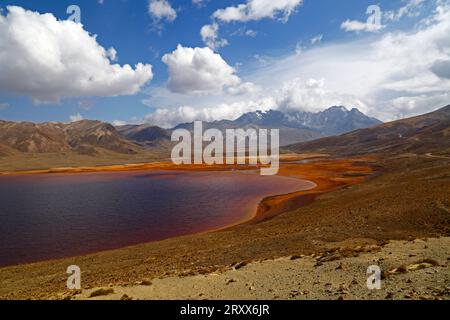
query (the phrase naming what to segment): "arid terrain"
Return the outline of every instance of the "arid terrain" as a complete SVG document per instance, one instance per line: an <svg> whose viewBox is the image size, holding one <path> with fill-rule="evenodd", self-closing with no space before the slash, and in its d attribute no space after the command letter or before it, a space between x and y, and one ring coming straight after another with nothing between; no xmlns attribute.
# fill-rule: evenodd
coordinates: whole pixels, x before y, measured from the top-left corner
<svg viewBox="0 0 450 320"><path fill-rule="evenodd" d="M361 184L341 188L333 192L318 195L315 202L260 222L252 222L216 232L180 237L87 256L0 269L2 284L0 291L1 298L54 298L58 299L71 294L65 287L67 265L75 264L81 266L83 290L100 287L131 285L144 280L168 277L223 272L240 263L300 255L323 254L337 247L346 252L358 251L361 245L372 244L380 246L391 240L413 240L421 238L448 236L450 223L448 191L450 170L449 159L410 155L388 159L381 159L376 162L382 173ZM447 264L449 257L442 259L443 252L439 257L431 254L425 258L444 260L438 263ZM440 282L448 282L448 272L439 272ZM336 181L343 178L336 175ZM409 284L412 291L415 284ZM393 256L400 262L402 258Z"/></svg>
<svg viewBox="0 0 450 320"><path fill-rule="evenodd" d="M263 201L256 217L247 223L214 232L192 235L79 257L4 268L0 269L0 299L62 299L98 297L119 299L140 298L180 298L211 299L219 298L310 299L450 299L449 287L450 276L448 269L450 258L448 238L450 234L450 159L448 145L448 111L447 107L435 113L413 121L407 120L351 133L359 143L357 147L350 143L339 146L330 138L291 147L299 155L286 156L279 173L316 182L317 188L301 193L269 198ZM377 264L383 269L383 289L379 291L368 290L365 285L367 266ZM66 289L66 268L73 264L80 266L82 273L82 291L70 291ZM160 164L155 164L107 168L103 170L123 170L161 168ZM372 150L378 142L391 146L388 151ZM65 168L66 173L102 169L98 168L71 169ZM400 126L405 131L400 137L396 131ZM307 161L297 162L305 157L305 153L309 154ZM364 137L370 129L370 138ZM375 133L381 129L385 134ZM187 170L200 170L194 167Z"/></svg>
<svg viewBox="0 0 450 320"><path fill-rule="evenodd" d="M447 259L450 253L450 237L435 239L419 239L411 241L392 241L385 245L368 244L343 252L335 248L326 254L298 255L270 260L265 260L244 264L237 264L222 272L214 272L209 274L183 277L174 276L142 281L129 285L94 288L75 293L71 298L76 299L120 299L124 300L135 299L228 299L281 299L285 300L294 299L302 300L313 299L347 300L352 299L419 299L424 300L449 299L450 289L448 281L450 267ZM367 266L376 265L385 270L382 276L381 289L367 290ZM426 258L433 255L434 259Z"/></svg>

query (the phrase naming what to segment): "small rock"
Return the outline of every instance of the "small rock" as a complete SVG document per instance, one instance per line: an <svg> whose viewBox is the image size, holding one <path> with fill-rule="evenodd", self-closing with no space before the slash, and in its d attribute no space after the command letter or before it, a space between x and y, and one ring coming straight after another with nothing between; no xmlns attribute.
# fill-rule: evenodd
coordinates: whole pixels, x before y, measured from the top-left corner
<svg viewBox="0 0 450 320"><path fill-rule="evenodd" d="M146 286L151 286L152 284L153 283L149 280L143 280L139 282L139 285Z"/></svg>
<svg viewBox="0 0 450 320"><path fill-rule="evenodd" d="M318 267L323 265L323 263L319 261L314 265L314 267Z"/></svg>
<svg viewBox="0 0 450 320"><path fill-rule="evenodd" d="M114 293L114 290L111 288L105 289L101 288L101 289L96 290L92 292L89 296L89 298L95 297L108 295Z"/></svg>

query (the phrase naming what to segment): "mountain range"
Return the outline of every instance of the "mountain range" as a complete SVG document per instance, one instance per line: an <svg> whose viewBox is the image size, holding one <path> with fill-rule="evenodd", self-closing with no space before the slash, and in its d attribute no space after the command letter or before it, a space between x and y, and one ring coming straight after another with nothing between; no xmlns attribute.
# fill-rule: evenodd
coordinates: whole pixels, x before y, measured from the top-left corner
<svg viewBox="0 0 450 320"><path fill-rule="evenodd" d="M356 109L347 110L343 107L333 107L319 113L297 112L283 112L272 110L265 112L258 111L245 114L235 120L224 120L204 123L204 129L213 127L218 129L233 128L280 128L281 144L285 146L285 150L296 152L324 152L344 155L378 153L434 152L450 150L450 105L432 113L387 123L382 123L376 119L368 117ZM128 125L115 127L110 124L99 121L84 120L71 123L50 122L38 124L27 122L0 121L0 158L16 157L23 158L28 154L66 154L66 158L73 154L99 159L104 155L108 155L109 159L125 159L135 154L145 161L148 152L167 158L174 143L170 141L171 131L179 128L192 129L193 123L181 124L169 130L147 124L141 125Z"/></svg>
<svg viewBox="0 0 450 320"><path fill-rule="evenodd" d="M356 129L369 127L383 123L377 119L368 117L355 108L348 110L344 107L338 107L336 106L317 113L298 111L283 112L275 110L250 112L245 114L234 120L223 120L203 123L203 129L215 128L221 130L237 128L247 129L251 128L258 129L262 128L269 129L280 129L280 145L284 146L299 142L308 141L331 135L335 135L351 131ZM118 127L119 132L129 139L137 141L147 143L155 141L160 142L165 139L170 139L170 132L175 129L181 129L193 130L193 122L180 124L169 130L165 130L147 125Z"/></svg>

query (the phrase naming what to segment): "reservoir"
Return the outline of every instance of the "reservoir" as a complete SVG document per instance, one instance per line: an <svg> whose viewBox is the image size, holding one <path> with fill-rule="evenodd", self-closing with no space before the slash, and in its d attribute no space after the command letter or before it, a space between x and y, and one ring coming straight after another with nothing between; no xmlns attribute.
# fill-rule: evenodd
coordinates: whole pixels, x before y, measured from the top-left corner
<svg viewBox="0 0 450 320"><path fill-rule="evenodd" d="M250 220L256 212L258 204L264 197L288 193L311 188L313 184L307 181L292 178L276 176L261 176L257 173L241 172L193 172L171 171L136 171L132 172L112 172L65 174L41 174L6 176L0 177L0 266L4 266L81 255L184 235L214 230Z"/></svg>

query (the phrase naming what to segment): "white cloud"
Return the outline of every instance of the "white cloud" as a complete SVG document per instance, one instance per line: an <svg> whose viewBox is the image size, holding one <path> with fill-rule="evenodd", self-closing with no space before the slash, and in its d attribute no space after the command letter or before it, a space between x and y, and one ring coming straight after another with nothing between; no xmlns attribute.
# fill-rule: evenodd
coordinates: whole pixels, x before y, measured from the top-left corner
<svg viewBox="0 0 450 320"><path fill-rule="evenodd" d="M171 53L164 55L162 61L168 66L169 74L168 88L172 91L178 93L189 93L198 94L217 93L222 91L225 86L235 86L240 84L240 79L235 73L235 69L227 64L218 53L214 53L209 47L201 48L195 48L185 47L178 45L177 49Z"/></svg>
<svg viewBox="0 0 450 320"><path fill-rule="evenodd" d="M112 61L117 61L118 59L117 55L117 51L112 47L110 48L106 51L106 56Z"/></svg>
<svg viewBox="0 0 450 320"><path fill-rule="evenodd" d="M112 122L113 126L123 126L128 124L127 122L120 120L115 120Z"/></svg>
<svg viewBox="0 0 450 320"><path fill-rule="evenodd" d="M260 87L251 82L245 82L233 87L229 87L226 92L234 96L244 95L260 93L261 89Z"/></svg>
<svg viewBox="0 0 450 320"><path fill-rule="evenodd" d="M312 38L310 41L312 45L318 44L322 41L323 37L323 35L321 34L319 35L318 35Z"/></svg>
<svg viewBox="0 0 450 320"><path fill-rule="evenodd" d="M270 18L272 19L279 18L283 21L287 21L289 17L303 2L303 0L247 0L247 2L235 6L231 6L224 9L219 9L213 13L213 17L223 22L230 22L237 21L244 22L266 18Z"/></svg>
<svg viewBox="0 0 450 320"><path fill-rule="evenodd" d="M356 107L363 111L367 111L368 108L364 102L349 94L344 94L331 91L326 88L324 79L312 79L304 80L300 78L297 78L283 83L282 88L278 90L275 95L276 107L281 110L298 110L314 112L320 111L331 106L343 106Z"/></svg>
<svg viewBox="0 0 450 320"><path fill-rule="evenodd" d="M149 14L156 20L154 21L166 20L170 22L174 21L176 19L177 15L176 11L172 8L171 4L166 0L149 0L149 7L148 5Z"/></svg>
<svg viewBox="0 0 450 320"><path fill-rule="evenodd" d="M231 36L246 36L251 37L253 38L257 36L258 32L252 29L248 29L244 27L238 29L232 33L231 32Z"/></svg>
<svg viewBox="0 0 450 320"><path fill-rule="evenodd" d="M420 15L420 10L425 0L402 0L407 3L398 9L389 11L382 13L380 8L377 6L370 6L373 8L378 8L379 12L379 20L377 24L373 19L377 13L368 9L367 14L371 14L373 16L366 21L368 22L363 22L355 20L348 19L341 24L341 29L342 29L348 32L354 31L359 32L376 32L382 30L387 26L381 23L383 18L386 22L385 23L398 21L402 18L406 16L411 17L416 17Z"/></svg>
<svg viewBox="0 0 450 320"><path fill-rule="evenodd" d="M37 102L55 102L64 97L105 96L129 95L137 93L153 76L151 65L137 64L134 69L128 65L112 64L110 58L116 55L115 50L106 51L97 41L95 37L84 30L82 25L69 21L59 21L51 14L40 14L15 6L9 6L7 16L0 15L0 91L30 96Z"/></svg>
<svg viewBox="0 0 450 320"><path fill-rule="evenodd" d="M408 0L408 1L405 6L402 7L395 11L387 11L384 15L385 19L389 21L397 21L404 17L405 16L414 17L419 15L420 13L420 9L423 4L426 0Z"/></svg>
<svg viewBox="0 0 450 320"><path fill-rule="evenodd" d="M382 30L385 26L380 24L376 24L368 21L366 22L362 22L355 20L350 20L348 19L341 24L341 29L342 29L348 32L350 31L365 32L374 32Z"/></svg>
<svg viewBox="0 0 450 320"><path fill-rule="evenodd" d="M82 115L80 113L76 113L78 114L72 115L69 117L71 122L75 122L80 121L84 119Z"/></svg>
<svg viewBox="0 0 450 320"><path fill-rule="evenodd" d="M204 107L183 106L174 108L159 108L152 113L147 115L143 121L169 128L181 123L187 122L191 122L195 120L210 121L227 119L228 120L233 120L245 113L257 110L267 110L271 109L274 102L268 99L267 100L249 101L244 101L227 104L228 103L222 103L214 106Z"/></svg>
<svg viewBox="0 0 450 320"><path fill-rule="evenodd" d="M204 6L206 1L209 1L207 0L192 0L192 3L198 7L202 7Z"/></svg>
<svg viewBox="0 0 450 320"><path fill-rule="evenodd" d="M219 27L217 23L211 23L213 24L204 25L201 29L200 34L204 43L210 48L213 50L215 50L225 46L228 45L228 41L225 39L218 39L218 33Z"/></svg>
<svg viewBox="0 0 450 320"><path fill-rule="evenodd" d="M228 45L228 41L225 39L218 39L218 33L219 27L217 22L229 23L232 22L244 22L261 20L265 18L278 19L284 22L287 22L290 16L295 12L297 8L303 4L303 0L247 0L246 3L239 4L236 6L232 6L216 10L211 17L213 21L211 24L204 25L201 30L200 33L205 44L214 50ZM251 29L240 29L231 35L243 35L256 38L257 32Z"/></svg>

